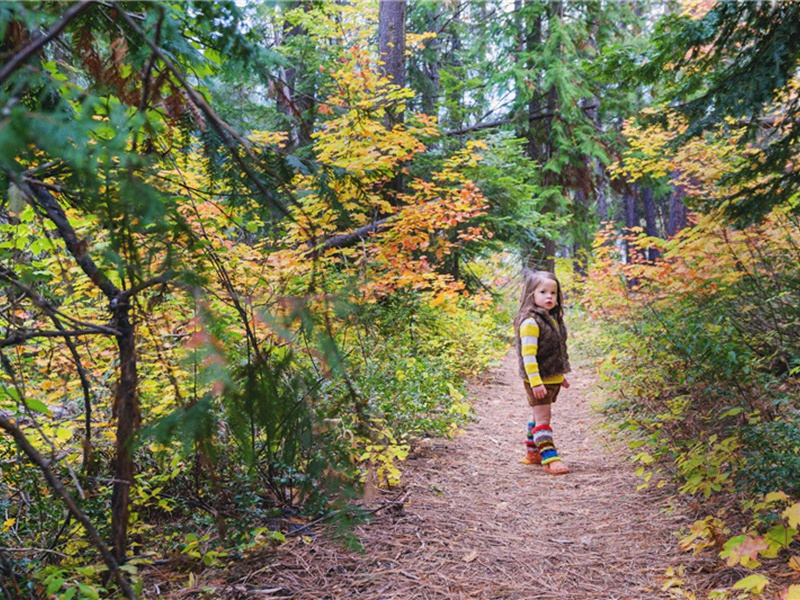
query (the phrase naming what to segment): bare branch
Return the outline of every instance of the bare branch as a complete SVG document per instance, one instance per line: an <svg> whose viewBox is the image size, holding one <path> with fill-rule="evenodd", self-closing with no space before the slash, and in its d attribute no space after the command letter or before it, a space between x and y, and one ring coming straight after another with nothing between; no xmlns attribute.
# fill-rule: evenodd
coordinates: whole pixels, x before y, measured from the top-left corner
<svg viewBox="0 0 800 600"><path fill-rule="evenodd" d="M492 128L499 127L513 123L514 119L509 118L485 123L480 123L456 130L451 130L444 132L444 135L450 136L453 135L460 135L475 131Z"/></svg>
<svg viewBox="0 0 800 600"><path fill-rule="evenodd" d="M392 217L386 217L363 226L351 232L335 236L324 241L321 249L324 250L347 247L365 238L370 234L378 231L389 224L391 221Z"/></svg>
<svg viewBox="0 0 800 600"><path fill-rule="evenodd" d="M44 297L28 286L19 281L16 274L11 270L0 265L0 279L13 285L25 294L36 306L40 308L55 322L60 318L70 322L75 325L111 335L119 335L119 332L115 329L106 325L88 323L74 318L59 311Z"/></svg>
<svg viewBox="0 0 800 600"><path fill-rule="evenodd" d="M100 269L86 252L86 242L79 239L66 214L61 206L48 190L37 182L32 180L21 181L21 188L45 213L51 221L55 224L60 236L64 241L67 248L83 271L103 292L111 300L117 297L121 291Z"/></svg>
<svg viewBox="0 0 800 600"><path fill-rule="evenodd" d="M32 446L18 426L4 416L0 415L0 429L4 429L15 441L17 445L30 460L38 466L50 486L63 501L72 515L84 528L91 542L100 553L105 563L128 599L135 600L136 596L133 590L121 571L117 562L91 521L80 508L56 475L52 471L47 460Z"/></svg>
<svg viewBox="0 0 800 600"><path fill-rule="evenodd" d="M127 290L122 291L117 298L118 302L126 301L127 299L136 295L140 292L148 288L159 285L170 283L171 277L166 274L162 274L145 281Z"/></svg>
<svg viewBox="0 0 800 600"><path fill-rule="evenodd" d="M478 123L474 125L455 130L450 130L442 133L447 136L456 135L460 135L475 131L492 128L499 127L513 123L518 119L510 118L495 121L483 123ZM531 122L556 116L557 112L541 112L528 117L527 122ZM599 108L599 104L595 103L580 107L585 111L591 110Z"/></svg>
<svg viewBox="0 0 800 600"><path fill-rule="evenodd" d="M57 330L12 330L5 339L0 341L0 348L18 345L28 340L38 338L71 337L75 337L87 335L108 335L108 331L96 329L74 330L68 330L61 329Z"/></svg>

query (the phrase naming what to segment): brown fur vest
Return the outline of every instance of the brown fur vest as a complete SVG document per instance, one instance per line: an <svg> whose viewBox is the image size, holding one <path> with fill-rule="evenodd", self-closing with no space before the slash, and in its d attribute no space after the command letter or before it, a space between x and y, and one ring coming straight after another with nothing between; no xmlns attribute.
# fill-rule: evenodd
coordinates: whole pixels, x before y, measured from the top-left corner
<svg viewBox="0 0 800 600"><path fill-rule="evenodd" d="M565 324L559 325L547 311L543 309L536 308L525 318L534 317L539 327L537 358L540 376L546 378L561 374L569 373L571 369L567 349L567 332ZM516 345L520 371L522 378L527 379L524 364L522 359L519 327L517 327L516 336Z"/></svg>

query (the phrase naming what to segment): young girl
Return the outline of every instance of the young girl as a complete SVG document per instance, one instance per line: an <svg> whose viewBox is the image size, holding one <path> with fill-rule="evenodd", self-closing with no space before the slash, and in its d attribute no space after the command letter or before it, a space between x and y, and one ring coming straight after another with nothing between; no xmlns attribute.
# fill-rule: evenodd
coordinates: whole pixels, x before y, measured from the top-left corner
<svg viewBox="0 0 800 600"><path fill-rule="evenodd" d="M551 423L551 405L556 399L561 388L569 388L569 383L563 374L570 372L570 368L566 343L567 333L563 320L562 295L560 285L554 274L544 271L533 271L526 269L523 274L523 284L520 308L514 322L521 377L533 415L533 421L528 423L525 464L541 464L545 472L555 475L568 473L569 469L561 460L554 444Z"/></svg>

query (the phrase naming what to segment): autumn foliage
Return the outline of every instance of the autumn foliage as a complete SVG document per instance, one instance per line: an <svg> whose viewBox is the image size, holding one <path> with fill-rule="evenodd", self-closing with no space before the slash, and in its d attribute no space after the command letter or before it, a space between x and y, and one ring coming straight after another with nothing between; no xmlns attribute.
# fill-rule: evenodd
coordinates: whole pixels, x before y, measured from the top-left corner
<svg viewBox="0 0 800 600"><path fill-rule="evenodd" d="M800 441L797 412L800 324L800 270L798 266L800 223L792 203L775 208L762 221L744 228L733 228L724 214L726 200L739 190L726 174L748 157L758 153L758 144L735 144L741 133L727 128L676 146L683 124L674 114L664 125L638 125L632 120L627 127L630 146L615 172L632 179L669 180L694 200L687 227L668 240L645 235L639 228L623 230L608 222L595 239L592 264L583 289L583 306L601 327L596 339L602 374L613 398L606 408L626 434L645 486L675 484L680 493L702 500L706 518L694 524L681 543L685 549L697 552L712 549L730 566L742 566L755 572L734 582L732 589L752 593L782 588L772 575L784 565L796 570L790 550L796 544L800 465L796 457ZM665 588L676 597L694 597L682 587L681 576L673 570ZM783 586L783 593L797 594Z"/></svg>
<svg viewBox="0 0 800 600"><path fill-rule="evenodd" d="M27 458L9 436L0 446L4 486L0 501L5 514L0 535L34 549L58 545L65 560L46 565L34 550L24 562L5 561L0 569L13 588L29 587L37 597L135 595L125 582L156 553L181 557L188 573L216 564L228 555L279 543L284 520L322 518L344 528L360 514L353 500L400 483L401 464L416 438L453 435L469 416L464 379L483 370L503 352L504 312L494 310L490 290L471 290L452 272L458 250L492 236L482 227L488 200L463 171L479 166L483 144L471 142L436 159L434 168L410 169L440 133L434 117L405 110L410 91L388 83L368 42L374 16L344 6L295 11L298 24L336 47L320 61L316 126L304 156L292 156L286 129L273 125L235 133L188 82L182 67L190 64L196 77L219 73L223 54L210 47L201 57L185 45L171 53L135 54L136 18L124 23L128 36L104 47L101 26L82 21L71 38L91 95L70 80L70 65L56 57L40 73L16 72L13 81L28 96L0 126L7 193L0 233L3 340L0 411L4 430L30 441ZM41 471L48 469L75 492L77 507L67 513L61 501L42 502ZM37 103L26 77L41 76L57 112ZM175 13L219 33L213 5L195 14ZM488 257L471 265L474 272L497 276L500 263ZM401 123L388 124L387 111L407 112ZM114 555L102 553L106 539L112 539Z"/></svg>

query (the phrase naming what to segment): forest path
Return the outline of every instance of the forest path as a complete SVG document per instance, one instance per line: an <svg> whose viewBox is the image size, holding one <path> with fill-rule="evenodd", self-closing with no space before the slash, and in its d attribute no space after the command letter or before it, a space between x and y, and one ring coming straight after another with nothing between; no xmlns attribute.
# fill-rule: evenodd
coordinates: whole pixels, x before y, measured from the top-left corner
<svg viewBox="0 0 800 600"><path fill-rule="evenodd" d="M670 598L661 588L667 566L692 563L692 556L678 551L675 530L691 522L685 515L665 510L670 497L657 491L635 491L641 480L633 474L633 466L607 444L591 406L597 385L591 367L579 364L554 407L554 437L562 455L573 472L563 476L548 476L539 467L519 463L524 451L525 426L529 412L511 353L500 368L491 371L484 384L471 386L477 418L455 440L438 441L409 459L404 468L404 486L401 504L389 504L368 524L355 528L365 552L350 552L321 535L311 539L294 538L259 563L238 564L239 581L228 580L226 598L410 600L415 599L517 599L606 600Z"/></svg>

